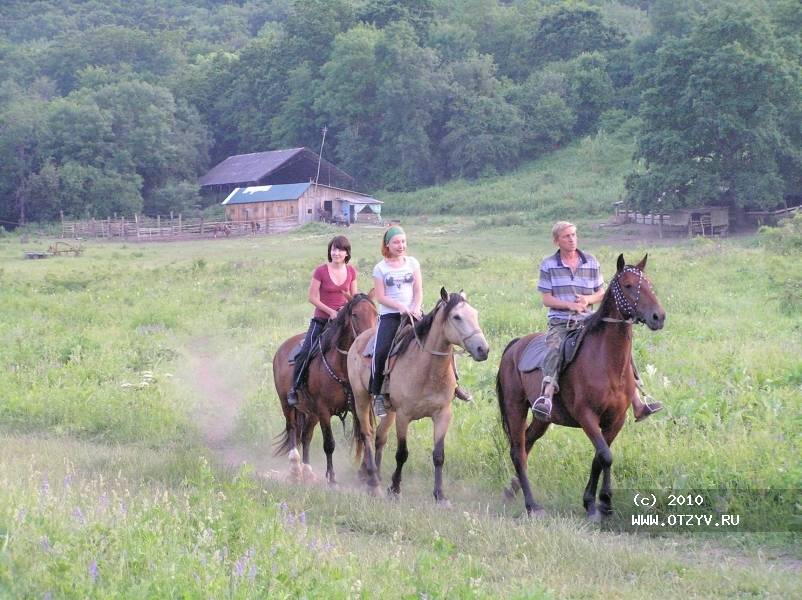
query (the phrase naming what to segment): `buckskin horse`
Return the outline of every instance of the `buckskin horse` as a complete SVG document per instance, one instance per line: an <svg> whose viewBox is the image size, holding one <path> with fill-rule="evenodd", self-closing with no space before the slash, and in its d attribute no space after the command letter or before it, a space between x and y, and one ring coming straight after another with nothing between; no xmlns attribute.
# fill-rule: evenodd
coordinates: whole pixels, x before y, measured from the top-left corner
<svg viewBox="0 0 802 600"><path fill-rule="evenodd" d="M298 407L290 407L286 402L293 375L293 367L289 362L290 355L303 338L304 334L295 335L281 344L273 359L273 370L274 382L281 404L285 419L285 429L277 438L275 455L288 452L292 475L297 478L311 475L312 471L309 459L309 449L316 425L320 422L327 462L326 479L331 485L336 484L332 458L335 447L331 426L332 415L344 418L346 413L353 408L351 389L348 383L346 359L348 349L359 334L376 326L377 315L372 292L356 294L339 311L337 317L328 322L315 345L313 355L309 360L306 383L298 389ZM303 468L297 448L297 440L299 430L303 456Z"/></svg>
<svg viewBox="0 0 802 600"><path fill-rule="evenodd" d="M624 423L630 400L635 393L635 382L631 364L632 324L645 323L652 331L664 327L665 312L644 273L647 255L635 266L625 265L623 255L618 256L616 272L596 312L584 321L586 332L574 359L561 374L559 394L555 394L551 422L558 425L582 428L593 444L595 451L589 478L583 494L583 504L589 520L597 521L611 513L611 467L613 459L610 447ZM534 501L527 473L527 459L533 445L548 429L549 424L533 419L527 428L529 400L539 396L542 375L539 369L524 374L517 368L525 348L532 339L543 334L535 333L510 342L503 353L497 377L496 387L503 428L510 444L510 455L517 475L506 492L511 497L522 488L527 514L541 515L545 510ZM603 478L597 506L596 495L600 473Z"/></svg>
<svg viewBox="0 0 802 600"><path fill-rule="evenodd" d="M434 442L433 459L435 476L434 497L440 506L449 504L442 490L442 469L444 462L444 439L452 417L451 404L456 383L452 362L454 345L464 348L475 361L487 360L489 346L479 325L478 312L467 301L463 293L448 294L442 287L441 297L434 309L402 334L389 379L389 397L392 407L381 421L375 435L375 454L370 442L374 439L374 425L371 397L369 393L370 359L365 350L375 334L374 330L362 333L351 346L348 357L348 373L355 399L355 418L354 430L356 458L363 457L361 472L372 494L379 495L381 457L389 429L395 420L397 437L396 467L388 493L398 495L401 489L401 470L408 456L407 433L410 422L426 417L432 418L434 427Z"/></svg>

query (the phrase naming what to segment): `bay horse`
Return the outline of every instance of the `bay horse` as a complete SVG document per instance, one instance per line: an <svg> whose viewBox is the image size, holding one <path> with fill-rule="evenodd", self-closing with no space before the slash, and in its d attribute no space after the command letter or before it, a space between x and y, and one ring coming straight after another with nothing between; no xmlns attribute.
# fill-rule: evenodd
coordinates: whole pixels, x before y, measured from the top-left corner
<svg viewBox="0 0 802 600"><path fill-rule="evenodd" d="M303 338L304 334L294 335L282 343L272 360L274 382L285 419L285 430L279 435L275 445L275 456L287 452L291 466L291 474L297 477L311 474L309 451L315 428L319 421L322 432L327 463L326 478L331 485L336 484L332 458L335 447L331 426L332 415L344 418L346 413L353 410L352 395L347 376L347 352L357 335L376 326L377 316L372 289L369 294L360 293L353 296L339 311L336 318L329 321L315 344L317 351L308 362L306 384L298 388L298 407L292 407L287 404L287 394L292 383L293 365L289 363L289 356ZM299 430L303 456L303 468L297 448Z"/></svg>
<svg viewBox="0 0 802 600"><path fill-rule="evenodd" d="M635 266L626 265L622 253L617 260L617 270L596 312L585 320L586 333L573 361L559 377L560 391L554 396L551 423L571 427L581 427L593 444L595 452L588 481L583 494L583 504L589 520L596 521L611 514L611 467L613 459L610 447L623 425L631 398L636 394L634 374L631 364L632 324L645 323L652 331L664 327L665 312L644 272L648 254ZM502 424L510 445L510 454L516 474L505 494L511 499L520 488L523 492L527 514L543 515L545 510L534 501L527 473L527 459L534 443L544 435L550 424L533 419L527 428L530 401L540 394L542 374L539 369L526 373L520 372L517 365L528 343L543 333L534 333L510 342L504 350L497 375L496 388ZM600 473L603 478L597 507L596 494Z"/></svg>
<svg viewBox="0 0 802 600"><path fill-rule="evenodd" d="M407 435L410 422L429 416L433 420L434 436L433 462L435 475L434 498L439 505L449 505L442 489L442 469L444 462L444 439L452 417L451 404L456 383L452 360L455 345L464 348L475 361L484 361L488 358L489 346L479 325L478 311L467 302L464 293L448 293L441 287L441 297L434 309L407 330L402 336L389 379L389 397L392 407L382 420L375 434L375 453L371 443L374 438L373 404L369 390L371 358L364 355L366 347L374 336L376 330L367 331L358 336L348 353L348 373L355 399L355 417L354 431L356 458L363 457L360 475L365 479L372 494L379 495L381 457L389 429L395 420L397 437L396 467L388 493L395 495L400 494L402 468L408 456Z"/></svg>

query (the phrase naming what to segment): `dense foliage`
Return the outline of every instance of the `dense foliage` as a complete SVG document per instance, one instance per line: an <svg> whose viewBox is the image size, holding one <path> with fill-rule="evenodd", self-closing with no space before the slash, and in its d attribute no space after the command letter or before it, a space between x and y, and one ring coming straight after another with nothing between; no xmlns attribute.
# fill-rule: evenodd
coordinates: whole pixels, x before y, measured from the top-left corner
<svg viewBox="0 0 802 600"><path fill-rule="evenodd" d="M657 198L674 205L712 198L736 204L773 205L798 188L801 169L800 10L796 0L739 1L595 0L579 3L566 0L417 0L401 3L388 0L150 0L146 2L100 1L4 1L0 23L0 219L8 223L54 219L61 213L79 217L186 210L203 202L193 188L196 176L231 154L301 146L319 150L322 126L329 126L324 155L355 176L360 189L409 190L459 177L476 178L503 172L609 124L640 113L643 125L638 151L641 166L629 179L630 196L646 207Z"/></svg>

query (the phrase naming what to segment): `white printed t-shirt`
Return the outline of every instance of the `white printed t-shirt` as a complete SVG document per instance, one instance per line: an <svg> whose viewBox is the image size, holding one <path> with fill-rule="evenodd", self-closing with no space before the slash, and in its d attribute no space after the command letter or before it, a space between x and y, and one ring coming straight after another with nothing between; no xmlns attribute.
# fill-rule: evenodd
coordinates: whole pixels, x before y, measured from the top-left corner
<svg viewBox="0 0 802 600"><path fill-rule="evenodd" d="M412 305L414 294L414 271L420 268L419 263L414 257L405 256L405 261L401 266L397 267L390 266L384 259L374 267L373 274L374 278L378 277L382 279L387 297L398 301L408 308ZM396 309L387 307L379 303L379 315L394 313L399 313Z"/></svg>

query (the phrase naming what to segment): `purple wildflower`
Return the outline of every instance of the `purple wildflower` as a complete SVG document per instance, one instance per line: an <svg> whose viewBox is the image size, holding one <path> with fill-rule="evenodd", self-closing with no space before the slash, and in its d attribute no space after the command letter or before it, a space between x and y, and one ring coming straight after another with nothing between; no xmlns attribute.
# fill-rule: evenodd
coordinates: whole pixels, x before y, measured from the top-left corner
<svg viewBox="0 0 802 600"><path fill-rule="evenodd" d="M104 512L107 507L108 507L109 503L109 499L106 493L104 492L100 497L98 501L98 503L100 507Z"/></svg>
<svg viewBox="0 0 802 600"><path fill-rule="evenodd" d="M84 515L80 507L75 507L75 508L72 513L73 518L80 524L83 525L87 522Z"/></svg>
<svg viewBox="0 0 802 600"><path fill-rule="evenodd" d="M44 552L48 552L51 548L48 537L46 535L41 538L40 543L41 548Z"/></svg>
<svg viewBox="0 0 802 600"><path fill-rule="evenodd" d="M253 562L250 566L248 574L248 578L252 581L254 581L257 573L256 565Z"/></svg>
<svg viewBox="0 0 802 600"><path fill-rule="evenodd" d="M305 511L299 514L298 517L299 522L303 525L306 525L306 516Z"/></svg>
<svg viewBox="0 0 802 600"><path fill-rule="evenodd" d="M98 575L98 567L97 563L94 559L88 566L88 573L90 577L93 584L96 583Z"/></svg>
<svg viewBox="0 0 802 600"><path fill-rule="evenodd" d="M64 477L63 482L63 487L68 490L71 486L73 479L73 475L69 474Z"/></svg>
<svg viewBox="0 0 802 600"><path fill-rule="evenodd" d="M48 496L50 490L49 479L45 476L42 480L40 487L40 497L43 498Z"/></svg>

